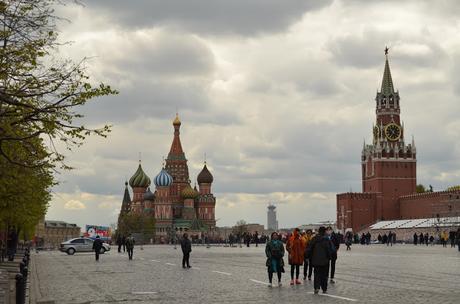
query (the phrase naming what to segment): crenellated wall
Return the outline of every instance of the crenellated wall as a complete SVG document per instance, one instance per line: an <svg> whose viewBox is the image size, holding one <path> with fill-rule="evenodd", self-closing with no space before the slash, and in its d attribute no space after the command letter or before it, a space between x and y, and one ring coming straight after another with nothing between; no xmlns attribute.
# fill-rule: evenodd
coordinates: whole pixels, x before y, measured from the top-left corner
<svg viewBox="0 0 460 304"><path fill-rule="evenodd" d="M426 218L440 216L445 216L450 213L454 214L460 211L455 209L460 209L458 202L460 199L460 190L452 190L448 191L428 192L408 195L400 197L399 201L401 214L401 218Z"/></svg>

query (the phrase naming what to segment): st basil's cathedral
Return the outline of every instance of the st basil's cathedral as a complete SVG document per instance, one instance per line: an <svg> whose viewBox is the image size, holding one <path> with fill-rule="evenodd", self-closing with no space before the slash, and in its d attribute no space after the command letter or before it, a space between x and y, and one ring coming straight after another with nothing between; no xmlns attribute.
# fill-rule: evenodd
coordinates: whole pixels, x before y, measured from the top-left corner
<svg viewBox="0 0 460 304"><path fill-rule="evenodd" d="M206 162L197 177L198 187L192 188L186 157L181 144L180 135L181 122L177 114L173 122L174 134L170 150L161 170L153 180L155 187L154 193L150 188L151 180L144 171L140 162L136 171L129 181L129 185L132 189L133 196L132 200L128 187L128 182L125 183L125 190L120 215L129 213L142 214L154 217L155 221L155 233L154 238L155 242L167 242L175 234L181 234L185 232L200 237L204 235L212 235L216 229L215 211L216 199L212 192L213 176L207 167Z"/></svg>

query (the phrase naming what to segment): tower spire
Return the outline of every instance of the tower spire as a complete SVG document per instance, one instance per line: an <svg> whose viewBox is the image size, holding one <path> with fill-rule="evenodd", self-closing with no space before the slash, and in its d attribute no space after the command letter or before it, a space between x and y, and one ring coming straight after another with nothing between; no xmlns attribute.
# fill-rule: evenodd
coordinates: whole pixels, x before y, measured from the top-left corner
<svg viewBox="0 0 460 304"><path fill-rule="evenodd" d="M388 59L388 53L389 49L387 46L385 49L385 66L384 71L381 88L381 93L384 95L389 95L394 93L394 88L391 75Z"/></svg>
<svg viewBox="0 0 460 304"><path fill-rule="evenodd" d="M179 118L178 113L176 113L176 116L173 122L174 130L174 136L170 151L168 157L168 158L173 157L185 158L184 157L184 153L181 145L180 136L180 130L181 122Z"/></svg>

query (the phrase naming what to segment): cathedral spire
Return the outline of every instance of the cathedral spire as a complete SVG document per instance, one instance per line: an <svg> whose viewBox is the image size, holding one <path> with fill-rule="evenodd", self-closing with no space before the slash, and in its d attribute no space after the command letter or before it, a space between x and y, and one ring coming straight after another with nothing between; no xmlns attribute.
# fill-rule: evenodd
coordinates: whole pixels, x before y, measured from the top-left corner
<svg viewBox="0 0 460 304"><path fill-rule="evenodd" d="M173 122L174 130L174 136L170 151L168 157L169 158L185 158L181 143L180 138L180 130L181 122L179 118L178 113L176 113L176 116Z"/></svg>
<svg viewBox="0 0 460 304"><path fill-rule="evenodd" d="M381 92L382 94L387 96L394 93L394 88L390 70L388 59L388 53L389 49L387 46L385 49L385 66L384 71L381 88Z"/></svg>
<svg viewBox="0 0 460 304"><path fill-rule="evenodd" d="M128 183L126 180L125 184L125 188L123 200L122 202L121 213L125 213L129 212L130 208L131 200L128 188Z"/></svg>

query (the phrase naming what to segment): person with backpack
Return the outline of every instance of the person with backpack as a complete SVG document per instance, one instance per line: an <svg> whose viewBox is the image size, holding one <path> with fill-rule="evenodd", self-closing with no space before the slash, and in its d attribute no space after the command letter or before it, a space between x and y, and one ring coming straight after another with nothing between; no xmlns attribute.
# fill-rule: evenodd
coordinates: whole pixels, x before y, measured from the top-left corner
<svg viewBox="0 0 460 304"><path fill-rule="evenodd" d="M278 286L281 287L282 285L281 280L282 274L284 271L284 263L283 258L285 251L283 244L279 239L279 236L277 232L273 232L271 235L271 239L266 245L265 251L267 259L266 264L268 272L269 282L269 287L272 287L273 273L277 272L278 282Z"/></svg>
<svg viewBox="0 0 460 304"><path fill-rule="evenodd" d="M133 252L135 241L131 234L126 238L126 248L128 253L129 259L130 260L134 259L133 258Z"/></svg>
<svg viewBox="0 0 460 304"><path fill-rule="evenodd" d="M329 263L333 254L334 247L330 239L326 234L326 228L323 226L321 226L318 231L318 235L314 237L307 248L306 253L307 257L311 258L312 263L314 270L314 293L318 294L320 288L322 289L323 293L327 293L328 276L329 268Z"/></svg>
<svg viewBox="0 0 460 304"><path fill-rule="evenodd" d="M99 258L100 252L103 246L103 244L102 240L101 240L99 235L97 235L95 240L94 240L92 249L95 251L95 260L98 261L99 261Z"/></svg>

